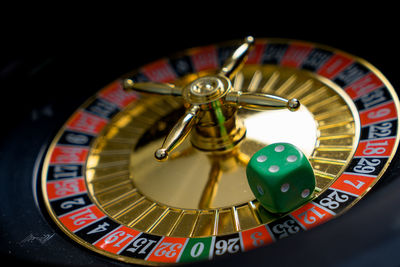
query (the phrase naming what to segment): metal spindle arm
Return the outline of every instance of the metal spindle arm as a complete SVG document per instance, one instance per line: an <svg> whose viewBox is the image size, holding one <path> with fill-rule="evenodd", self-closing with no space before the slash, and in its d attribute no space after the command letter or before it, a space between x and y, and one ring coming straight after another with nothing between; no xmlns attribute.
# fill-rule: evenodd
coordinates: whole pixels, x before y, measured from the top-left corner
<svg viewBox="0 0 400 267"><path fill-rule="evenodd" d="M156 160L163 161L168 158L168 154L181 144L188 135L195 124L200 120L206 120L208 125L218 125L218 127L226 127L215 121L210 121L212 110L212 103L220 102L223 109L225 105L232 105L238 108L243 108L253 110L266 110L287 108L292 111L298 110L300 104L297 99L286 99L281 97L260 93L240 92L242 91L235 92L231 90L231 83L230 81L243 66L255 42L253 37L249 36L244 39L242 44L237 48L225 62L217 75L210 75L196 79L182 88L172 84L153 82L135 82L130 78L123 80L123 86L125 90L133 90L141 92L163 95L182 96L188 108L183 116L179 119L165 139L160 149L155 152ZM207 139L210 142L219 142L220 136ZM242 136L229 136L241 141ZM236 134L237 131L230 129L230 133ZM239 131L240 135L246 131ZM203 110L201 114L199 110ZM203 115L207 113L209 116ZM234 123L232 127L236 127ZM229 120L230 118L224 118Z"/></svg>
<svg viewBox="0 0 400 267"><path fill-rule="evenodd" d="M198 117L200 110L200 106L194 105L186 110L185 114L181 117L171 130L163 142L162 147L155 152L155 156L157 160L162 161L167 160L169 153L181 144L190 132Z"/></svg>
<svg viewBox="0 0 400 267"><path fill-rule="evenodd" d="M238 91L236 92L230 92L226 95L225 99L225 103L237 106L238 108L242 108L252 110L268 110L281 109L286 108L291 111L296 111L300 106L300 102L294 98L289 100L278 96L260 93L246 92Z"/></svg>
<svg viewBox="0 0 400 267"><path fill-rule="evenodd" d="M220 74L225 75L227 78L232 79L241 68L247 59L248 55L252 48L255 42L253 37L252 36L248 36L247 38L246 36L244 43L237 48L233 53L225 62L220 71Z"/></svg>
<svg viewBox="0 0 400 267"><path fill-rule="evenodd" d="M125 79L123 83L123 86L125 90L134 90L139 92L150 93L158 94L162 95L166 95L181 96L182 94L182 88L178 87L173 84L166 83L150 82L135 82L131 79Z"/></svg>

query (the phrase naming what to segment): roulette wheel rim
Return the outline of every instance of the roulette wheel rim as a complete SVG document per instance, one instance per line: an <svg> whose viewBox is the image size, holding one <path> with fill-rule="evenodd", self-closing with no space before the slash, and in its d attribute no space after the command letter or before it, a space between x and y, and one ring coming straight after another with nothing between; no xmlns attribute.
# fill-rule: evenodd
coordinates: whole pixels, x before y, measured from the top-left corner
<svg viewBox="0 0 400 267"><path fill-rule="evenodd" d="M321 227L323 227L322 225ZM316 231L318 231L317 229ZM313 229L313 231L314 231L314 230ZM286 242L286 241L285 240L285 242Z"/></svg>
<svg viewBox="0 0 400 267"><path fill-rule="evenodd" d="M353 94L352 98L357 100L358 99L365 94L367 94L374 90L383 86L387 90L389 91L389 96L390 94L394 98L390 103L397 108L399 104L397 99L396 98L394 94L393 96L394 90L391 86L376 69L363 60L352 57L352 60L354 60L354 62L352 66L355 64L362 65L372 71L371 74L372 72L373 77L378 77L383 80L381 84L376 85L372 80L372 85L371 85L368 77L367 81L368 79L367 84L368 85L373 88L369 88L367 92L364 91L358 95L356 94L360 93L356 90L360 90L361 86L362 85L354 85L354 86L347 89L348 94ZM335 214L336 213L332 213L335 208L336 210L336 203L338 207L340 205L336 202L335 206L332 203L332 199L335 198L338 202L345 202L345 198L346 200L350 198L353 200L357 199L357 200L365 194L369 189L365 189L367 190L361 192L357 192L358 194L351 193L346 195L343 195L344 191L340 187L338 188L333 187L332 190L330 187L330 194L327 196L321 197L320 202L318 202L317 207L321 208L321 206L327 207L331 210L331 214ZM324 48L315 44L304 43L293 41L289 42L288 40L262 40L260 45L265 45L265 43L272 44L272 45L276 44L280 45L285 42L290 43L291 47L299 47L305 46L314 47L314 46L321 50L326 49L330 50L328 48ZM286 216L286 221L282 223L284 223L288 220L292 221L291 222L295 223L296 220L298 224L301 217L302 216L304 216L304 221L296 227L297 231L296 232L300 229L300 225L304 230L308 228L307 227L306 224L310 224L316 221L316 217L311 217L309 218L306 216L308 216L307 212L304 214L302 213L297 215L299 216L294 220L290 218L293 218L294 216L292 213L289 218L289 219ZM124 260L131 261L134 263L149 264L153 264L153 262L147 262L146 260L152 257L163 255L168 253L168 251L163 251L163 246L159 245L161 247L154 247L151 251L149 255L147 255L145 261L138 261L134 259L132 259L123 258ZM55 145L53 144L49 154L47 155L45 163L44 174L42 175L46 176L46 173L50 172L47 166L48 166L49 162L57 165L58 164L67 164L72 162L63 162L62 160L58 162L57 159L58 155L56 155L54 148ZM75 228L72 225L73 231L70 226L64 226L67 224L63 222L60 223L60 219L58 217L50 208L50 211L52 214L53 219L55 219L58 225L67 233L72 231L72 232L78 231L79 232L80 227ZM372 154L382 154L380 149L372 148L369 147L369 145L374 146L374 143L369 143L369 141L367 141L367 147L362 148L363 153L367 153L363 156L368 156ZM68 123L66 128L69 130L77 130L78 134L86 132L87 134L88 130L87 129L83 129L81 133L78 126L77 128L75 125L76 119L74 118L70 119ZM392 139L396 138L396 140L391 140L394 142L389 150L388 155L389 161L394 156L396 145L398 142L398 138L397 133L394 138L390 138ZM353 187L357 189L360 189L359 185L363 185L367 182L365 181L355 180L359 183L357 185L352 182L349 180L344 180L349 178L346 177L345 179L342 179ZM73 233L73 235L69 234L72 238L81 244L83 244L88 247L92 249L93 249L93 245L88 245L86 241L76 237ZM335 80L336 83L342 82L343 84L342 86L346 85L346 87L350 85L350 84L353 85L352 82L357 81L362 78L359 77L355 79L353 76L352 81L341 81L338 77L339 80ZM135 240L138 235L139 237L142 233L144 237L145 235L141 232L137 233L130 233L128 237L133 238L129 244L136 244L136 243L132 241ZM52 188L53 181L50 181L46 183L43 183L43 190L46 192L46 189L52 191L48 188ZM171 237L174 238L178 238L176 239L171 239L173 240L167 244L169 244L174 241L178 240L180 235L174 236L174 233L171 229L169 232L163 233L169 236L172 234ZM183 249L185 247L188 242L189 239L179 241L184 243L176 243L178 248ZM240 238L242 238L245 231L246 230L254 228L254 226L249 228L242 228L238 226L235 228L241 231L238 231L241 233ZM59 200L53 196L47 195L48 199L46 199L46 204L49 209L49 205L50 206L49 202L53 200ZM315 205L308 210L312 209L315 215L319 216L320 219L326 215L326 214L323 215L319 213L322 210L316 211L313 209L315 209ZM332 57L338 57L340 54L343 58L344 53L333 50L330 52L334 51ZM175 257L174 260L179 260L182 252L183 250L179 251L179 254L174 252L176 251L174 250L170 250L172 251L174 256L178 256L178 258ZM103 236L101 237L105 240L111 239L109 238L114 237L115 234L111 234L108 231L107 236ZM80 213L75 214L72 213L67 215L73 219L77 217L75 216L81 216L82 210L80 210ZM157 223L157 227L160 220L164 220L164 215L171 211L169 210L165 210L162 214L162 219L156 219ZM159 62L163 60L161 60L156 63L149 64L147 67L148 70L149 66L151 65L151 68L155 67L153 66L158 66L155 68L159 68ZM97 199L96 193L91 191L92 189L89 189L91 198ZM201 224L196 224L198 219L199 218L195 219L196 223L194 225L191 233L195 233L196 233L195 228L196 227ZM280 239L281 235L276 232L273 237L269 238L276 239ZM106 251L106 252L102 251L106 245L102 245L101 249L102 249L100 253L108 255L110 255L110 253ZM271 234L271 228L273 232L274 231L278 228L270 226L268 229L270 236ZM371 121L363 122L364 123L364 127L374 123L373 119L371 123ZM247 250L250 248L244 248L244 240L240 239L241 241L242 250ZM110 89L110 87L114 88L116 84L109 86L104 90L107 92L112 89ZM134 220L128 226L130 227L139 220L134 218L133 216ZM60 143L59 139L57 142L59 143L59 147L55 147L61 149L62 149L64 144ZM93 211L88 209L83 212L99 212L99 214L102 214L101 211ZM162 234L161 234L162 240L170 240ZM346 67L340 67L341 71L350 65L350 63L347 63ZM91 182L87 180L86 179L87 186L90 188L90 184ZM124 251L122 250L118 250L116 254L124 253ZM365 72L361 74L361 77L367 76L366 75L366 73L369 73L364 71ZM373 116L369 116L374 119L375 113L377 111L372 111ZM360 168L364 171L371 169L369 168L362 168L358 166ZM347 209L352 206L355 202L355 201L350 205L344 208ZM384 169L389 165L387 164L383 166L382 165L381 169ZM371 186L378 180L374 180L374 181L369 183ZM383 173L384 172L380 172L378 176L374 176L379 178ZM213 245L214 243L215 241L216 243L214 236L211 241ZM104 98L105 98L104 94L106 93L101 92L100 95ZM144 217L148 215L140 215L140 219L139 221ZM180 215L177 220L177 222L179 221L180 222L182 217ZM159 240L156 240L151 243L158 244ZM353 145L353 153L357 153L355 150L356 146L354 147ZM149 210L147 208L143 214L147 214ZM115 258L119 258L119 256L115 255L111 255ZM145 71L146 67L142 67L143 72L146 72ZM387 115L379 115L380 113L378 114L379 118ZM174 228L174 232L177 229L174 224L173 230ZM135 250L139 248L132 249L130 248L131 251L137 251ZM362 111L364 111L364 109L369 109L363 106ZM386 118L382 120L385 122L389 119ZM60 218L66 214L62 213L61 213ZM220 215L216 214L213 216L217 219L217 215L220 216ZM374 108L375 106L371 104L370 108ZM92 244L97 244L98 240L94 240L96 241ZM86 109L87 110L86 104L82 109ZM84 206L86 209L87 204L86 201ZM214 232L211 232L215 234L216 234L215 229L217 228L214 228ZM72 142L68 143L67 144L67 145L72 144L74 143ZM361 154L358 154L358 157L362 156L362 152ZM357 176L357 179L361 179L360 176ZM368 166L371 166L371 164L367 162ZM85 166L90 170L90 166ZM80 220L78 219L79 223L76 225L80 225ZM109 224L109 223L104 222L104 224L110 225ZM123 232L125 235L127 230L123 230L126 232ZM150 240L148 238L146 235L146 240ZM382 102L379 102L378 105L382 104ZM393 115L391 115L390 120L392 119ZM84 191L79 191L77 192L81 193ZM314 220L310 222L310 218ZM100 228L102 228L98 225L96 229L100 227ZM192 234L188 235L192 238ZM183 239L187 236L183 235ZM121 241L125 241L128 239L124 239ZM338 75L339 71L334 76ZM347 161L347 164L350 164L349 161ZM195 216L200 216L200 213ZM45 199L47 194L47 193L45 193ZM317 201L312 202L316 204ZM94 231L92 228L90 232ZM304 62L296 62L299 63L299 64ZM96 252L97 251L99 250L95 248ZM83 114L79 114L80 117ZM93 132L96 134L99 132ZM264 221L263 223L260 225L264 225ZM145 230L141 230L145 232L147 231ZM93 242L92 240L88 243ZM152 75L150 74L146 73L148 74L146 75ZM339 194L343 194L341 195L339 197ZM340 201L341 199L343 197L342 201ZM118 226L115 226L112 230L116 227ZM152 229L153 225L150 229L154 230ZM360 83L363 84L363 81ZM76 194L75 195L73 194L74 198ZM111 243L109 242L104 242L107 243ZM161 253L161 252L165 252L166 253ZM264 47L261 49L265 49ZM150 70L150 72L152 71L154 70ZM387 146L387 141L386 143L385 143ZM354 167L353 165L353 169L355 169ZM232 215L232 217L236 217L234 216ZM201 235L198 237L202 237ZM152 254L154 251L154 255ZM161 255L157 255L157 253L159 254ZM165 259L163 260L167 260L169 259ZM198 51L199 49L195 50ZM164 65L162 68L165 67ZM379 161L380 163L380 160L376 160ZM154 205L150 206L153 207ZM72 216L69 215L73 214ZM87 161L90 162L90 160ZM54 178L51 179L54 180ZM132 218L129 219L132 220ZM85 222L84 219L83 222ZM179 222L178 225L180 225ZM120 245L119 242L118 245ZM200 50L201 52L201 47ZM157 69L156 72L158 71ZM377 121L380 122L382 121ZM56 140L58 139L57 137ZM86 158L86 153L85 156ZM106 206L108 205L107 203ZM123 235L122 233L121 236ZM140 240L142 239L137 239Z"/></svg>

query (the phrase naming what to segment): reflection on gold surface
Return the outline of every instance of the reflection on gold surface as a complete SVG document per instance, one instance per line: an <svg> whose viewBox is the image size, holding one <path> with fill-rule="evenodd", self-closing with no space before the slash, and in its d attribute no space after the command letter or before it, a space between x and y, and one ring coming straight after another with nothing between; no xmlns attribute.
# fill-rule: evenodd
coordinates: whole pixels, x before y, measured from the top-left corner
<svg viewBox="0 0 400 267"><path fill-rule="evenodd" d="M243 110L239 111L238 116L247 128L246 138L233 151L217 154L208 154L195 149L187 140L170 155L169 161L160 163L154 160L153 155L174 123L182 114L182 99L167 96L151 97L143 97L137 102L116 116L106 130L93 143L87 166L87 183L92 197L103 210L114 219L130 227L153 234L192 237L226 234L245 230L276 219L277 215L266 212L255 199L248 185L245 170L247 161L258 149L275 142L289 142L297 146L308 156L315 171L317 184L316 196L325 190L343 171L354 153L359 136L359 119L355 112L354 104L333 84L323 78L297 69L265 65L267 66L245 66L232 82L235 90L259 92L274 94L287 98L298 98L303 105L298 112L283 110L258 112ZM194 79L198 77L186 77L182 80ZM178 80L176 84L184 83Z"/></svg>

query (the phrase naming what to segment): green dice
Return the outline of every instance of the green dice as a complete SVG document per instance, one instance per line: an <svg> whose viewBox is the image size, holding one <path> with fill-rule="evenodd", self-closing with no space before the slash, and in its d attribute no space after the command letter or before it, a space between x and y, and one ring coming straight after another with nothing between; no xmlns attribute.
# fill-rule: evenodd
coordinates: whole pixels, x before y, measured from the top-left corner
<svg viewBox="0 0 400 267"><path fill-rule="evenodd" d="M311 198L315 187L315 178L312 167L307 158L300 149L289 143L276 143L265 147L256 152L249 161L246 171L248 182L253 193L263 207L273 213L286 213L300 206Z"/></svg>

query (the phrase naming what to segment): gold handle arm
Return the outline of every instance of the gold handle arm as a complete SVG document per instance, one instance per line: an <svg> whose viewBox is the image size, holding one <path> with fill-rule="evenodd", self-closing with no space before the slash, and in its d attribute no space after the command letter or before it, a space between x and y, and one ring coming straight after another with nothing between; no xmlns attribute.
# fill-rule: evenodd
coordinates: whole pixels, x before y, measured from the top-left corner
<svg viewBox="0 0 400 267"><path fill-rule="evenodd" d="M220 74L224 75L230 79L232 79L235 75L241 68L247 59L247 57L251 49L254 44L254 39L252 36L248 36L247 38L246 36L244 43L237 48L233 53L225 62L223 66L220 71Z"/></svg>
<svg viewBox="0 0 400 267"><path fill-rule="evenodd" d="M286 108L292 111L296 111L300 106L300 102L294 98L289 100L278 96L260 93L244 92L239 91L235 92L231 92L226 95L225 102L232 105L232 104L240 108L252 110L266 110L281 109Z"/></svg>
<svg viewBox="0 0 400 267"><path fill-rule="evenodd" d="M176 86L172 84L165 83L149 82L139 82L135 83L132 79L125 79L123 83L124 89L127 90L133 90L141 92L159 94L164 95L168 95L181 96L182 94L182 88Z"/></svg>
<svg viewBox="0 0 400 267"><path fill-rule="evenodd" d="M197 119L200 109L200 107L196 105L192 105L174 126L163 142L162 147L155 152L155 158L160 161L166 161L169 153L181 144L190 132Z"/></svg>

